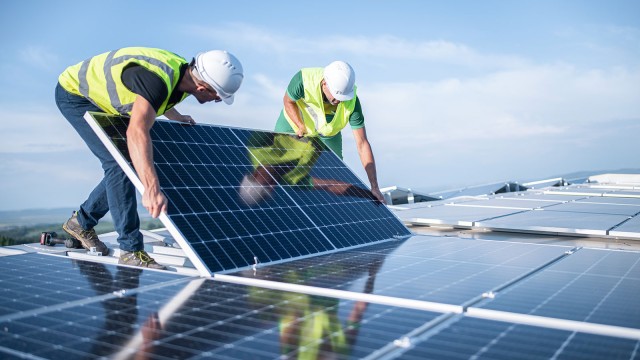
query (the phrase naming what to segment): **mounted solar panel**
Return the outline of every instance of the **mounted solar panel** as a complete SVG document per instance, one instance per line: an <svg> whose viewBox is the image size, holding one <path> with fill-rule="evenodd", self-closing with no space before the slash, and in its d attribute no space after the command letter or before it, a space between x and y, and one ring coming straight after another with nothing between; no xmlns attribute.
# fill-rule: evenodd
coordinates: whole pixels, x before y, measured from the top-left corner
<svg viewBox="0 0 640 360"><path fill-rule="evenodd" d="M570 256L508 289L482 307L488 309L594 323L640 329L640 312L636 303L628 300L640 295L640 253L631 251L609 251L597 249L581 249Z"/></svg>
<svg viewBox="0 0 640 360"><path fill-rule="evenodd" d="M638 340L610 336L546 328L504 322L460 317L439 331L428 333L414 340L408 349L397 349L387 358L400 358L404 360L443 359L636 359L638 355Z"/></svg>
<svg viewBox="0 0 640 360"><path fill-rule="evenodd" d="M552 246L511 242L484 241L475 239L446 238L422 236L414 236L404 241L388 242L330 254L265 266L256 271L245 270L216 277L227 279L232 276L286 283L352 291L362 291L363 283L373 276L376 280L375 287L370 291L374 294L412 300L420 300L461 306L481 298L482 294L497 290L517 279L525 278L537 270L564 257L571 247L561 246Z"/></svg>
<svg viewBox="0 0 640 360"><path fill-rule="evenodd" d="M220 282L212 279L186 277L174 273L70 259L65 257L36 254L5 257L0 265L2 271L2 303L6 305L0 314L0 359L88 359L105 358L117 360L137 358L158 359L256 359L299 358L334 357L359 359L377 351L418 327L441 316L437 313L332 297L289 292Z"/></svg>
<svg viewBox="0 0 640 360"><path fill-rule="evenodd" d="M151 133L155 167L159 178L161 189L169 201L168 213L160 215L160 219L203 275L246 267L259 263L275 262L364 245L406 236L411 234L388 209L374 199L366 187L333 152L316 139L300 139L290 135L209 125L189 126L174 122L158 120L152 128ZM97 113L87 113L85 118L141 193L145 190L132 165L127 149L126 134L128 118Z"/></svg>

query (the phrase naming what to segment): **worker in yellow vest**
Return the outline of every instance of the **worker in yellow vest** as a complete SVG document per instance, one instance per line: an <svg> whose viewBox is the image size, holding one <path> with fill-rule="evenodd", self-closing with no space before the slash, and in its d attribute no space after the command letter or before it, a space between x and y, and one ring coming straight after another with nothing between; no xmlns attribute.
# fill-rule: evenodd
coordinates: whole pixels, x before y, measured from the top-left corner
<svg viewBox="0 0 640 360"><path fill-rule="evenodd" d="M341 61L335 61L324 68L303 68L293 76L284 95L283 101L284 105L274 131L290 133L294 133L301 137L306 136L317 136L342 159L342 141L341 130L349 124L353 132L359 156L370 183L372 193L380 202L384 202L384 198L379 188L374 157L366 133L360 101L356 93L355 78L355 73L353 69L348 63Z"/></svg>
<svg viewBox="0 0 640 360"><path fill-rule="evenodd" d="M102 112L130 117L127 133L127 146L134 167L145 189L142 198L143 204L154 218L167 211L168 200L160 190L159 182L153 163L153 152L150 136L150 130L157 116L164 115L169 119L191 124L195 123L192 118L177 111L174 106L192 94L200 103L223 101L228 104L233 103L235 93L243 81L243 69L237 58L226 51L216 50L200 53L190 62L172 52L160 49L137 47L128 47L100 54L67 68L59 77L55 93L56 103L61 112L78 133L101 163L104 171L104 177L91 193L87 199L63 226L64 230L79 240L86 249L93 247L104 255L108 254L109 248L99 240L94 229L98 222L107 212L111 213L118 236L120 251L119 264L164 269L144 251L137 209L135 190L133 185L83 117L87 111Z"/></svg>

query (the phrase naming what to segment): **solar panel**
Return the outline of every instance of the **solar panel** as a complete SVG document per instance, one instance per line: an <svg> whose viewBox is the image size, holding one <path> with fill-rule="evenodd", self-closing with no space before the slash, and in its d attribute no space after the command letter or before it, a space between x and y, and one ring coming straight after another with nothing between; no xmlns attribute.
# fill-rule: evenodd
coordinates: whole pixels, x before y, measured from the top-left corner
<svg viewBox="0 0 640 360"><path fill-rule="evenodd" d="M187 126L171 121L156 121L151 131L155 165L163 192L169 200L168 214L160 218L200 271L205 274L246 267L256 264L280 261L407 236L409 232L387 208L374 200L364 184L352 173L340 159L317 139L299 139L291 135L207 125ZM131 165L126 144L127 118L96 113L87 113L87 120L137 187L142 192L143 188Z"/></svg>
<svg viewBox="0 0 640 360"><path fill-rule="evenodd" d="M623 223L609 231L609 235L615 236L635 238L636 239L640 238L640 216L636 215L636 216Z"/></svg>
<svg viewBox="0 0 640 360"><path fill-rule="evenodd" d="M543 246L532 244L421 236L415 236L401 242L389 242L331 254L260 267L255 271L249 270L228 274L250 278L365 293L367 281L372 281L369 292L373 294L413 300L418 300L456 305L463 305L481 298L484 293L495 291L505 285L563 257L571 247L561 246Z"/></svg>
<svg viewBox="0 0 640 360"><path fill-rule="evenodd" d="M620 215L633 216L639 212L640 212L640 206L634 205L591 202L587 200L579 201L565 203L552 206L545 208L545 210L552 211L578 212L583 213L607 214L616 215Z"/></svg>
<svg viewBox="0 0 640 360"><path fill-rule="evenodd" d="M398 349L391 354L399 358L412 360L433 359L634 359L638 357L638 340L544 328L496 321L460 317L438 331L434 331L424 336L413 339L408 350Z"/></svg>
<svg viewBox="0 0 640 360"><path fill-rule="evenodd" d="M476 226L497 229L517 229L535 232L594 235L601 236L607 235L608 230L627 220L629 216L623 215L588 213L567 212L546 210L541 210L515 214L504 217L480 221L476 223Z"/></svg>
<svg viewBox="0 0 640 360"><path fill-rule="evenodd" d="M586 321L595 323L640 329L640 309L634 300L640 293L640 252L608 251L592 249L581 249L570 256L514 286L483 306L483 308L571 320Z"/></svg>
<svg viewBox="0 0 640 360"><path fill-rule="evenodd" d="M117 279L111 268L102 264L70 260L54 256L33 253L3 257L0 263L0 271L3 275L0 279L0 309L0 319L12 318L13 314L39 310L44 307L50 307L66 305L81 302L87 297L95 295L95 287L111 288L115 280L121 288L135 288L182 278L172 273L152 272L146 272L141 275L139 270L125 269L119 272Z"/></svg>
<svg viewBox="0 0 640 360"><path fill-rule="evenodd" d="M396 213L403 221L414 224L439 224L471 227L477 222L481 220L521 213L527 210L512 208L495 208L449 205L434 207L422 207L400 211Z"/></svg>
<svg viewBox="0 0 640 360"><path fill-rule="evenodd" d="M370 303L217 282L211 279L182 277L171 273L72 260L68 258L37 255L23 255L11 260L23 263L49 265L64 272L66 276L55 284L66 291L65 281L76 279L72 286L84 281L91 283L81 301L72 301L65 304L40 304L38 311L17 311L8 316L0 317L0 355L17 357L57 359L96 358L124 359L133 357L158 358L211 358L228 359L251 358L314 358L324 356L361 358L393 343L396 339L441 316L435 313ZM34 282L30 289L33 296L41 296L44 301L51 292L52 284ZM41 266L28 272L34 278L53 279L61 274L48 274L49 268Z"/></svg>

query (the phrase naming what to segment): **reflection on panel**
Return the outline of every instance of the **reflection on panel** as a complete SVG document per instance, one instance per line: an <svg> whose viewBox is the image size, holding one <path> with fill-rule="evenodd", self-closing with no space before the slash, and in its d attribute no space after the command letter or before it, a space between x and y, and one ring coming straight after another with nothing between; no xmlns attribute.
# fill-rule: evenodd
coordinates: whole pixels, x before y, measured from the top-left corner
<svg viewBox="0 0 640 360"><path fill-rule="evenodd" d="M406 236L409 232L386 207L376 201L363 183L329 150L318 139L299 139L295 136L206 125L188 126L173 122L157 121L151 129L155 165L163 192L169 200L168 218L162 218L174 237L187 251L193 263L207 275L214 272L247 267L256 263L266 263ZM93 113L88 120L98 125L96 131L113 153L134 183L139 182L131 166L126 147L126 118Z"/></svg>
<svg viewBox="0 0 640 360"><path fill-rule="evenodd" d="M132 358L223 358L228 359L251 358L306 358L311 359L333 357L360 358L381 348L437 316L431 313L353 301L222 283L204 279L197 279L190 282L105 297L114 287L98 283L93 284L94 295L103 295L78 306L43 312L37 315L26 315L18 320L0 322L0 353L10 351L45 358L62 358L66 359L107 357L117 359ZM118 271L131 270L119 267Z"/></svg>
<svg viewBox="0 0 640 360"><path fill-rule="evenodd" d="M0 318L20 312L58 305L76 301L81 301L88 297L95 295L95 287L102 288L107 292L117 287L121 289L135 288L183 278L173 273L148 271L143 273L138 269L115 270L118 267L88 262L71 260L71 259L33 253L24 255L3 257L0 263L0 271L3 275L0 278Z"/></svg>
<svg viewBox="0 0 640 360"><path fill-rule="evenodd" d="M407 240L375 245L337 253L260 267L256 271L250 270L230 274L237 276L365 293L460 305L479 297L483 294L522 276L537 268L563 256L569 247L471 240L452 238L447 239L422 236L415 236Z"/></svg>

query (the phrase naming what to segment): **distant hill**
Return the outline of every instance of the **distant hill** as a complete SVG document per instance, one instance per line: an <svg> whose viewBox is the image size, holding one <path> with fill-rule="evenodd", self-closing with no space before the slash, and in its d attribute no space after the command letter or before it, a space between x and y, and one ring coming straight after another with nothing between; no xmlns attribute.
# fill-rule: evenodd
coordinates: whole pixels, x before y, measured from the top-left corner
<svg viewBox="0 0 640 360"><path fill-rule="evenodd" d="M74 208L54 208L52 209L28 209L22 210L0 211L0 229L8 227L23 226L31 226L41 224L52 224L59 223L61 224L69 218L76 209ZM139 207L138 212L141 219L150 219L150 216L145 208ZM103 222L112 222L110 214L107 214L103 220Z"/></svg>
<svg viewBox="0 0 640 360"><path fill-rule="evenodd" d="M10 211L0 211L0 228L14 226L27 226L41 224L62 223L68 219L75 209L71 208L57 208L53 209L30 209Z"/></svg>

